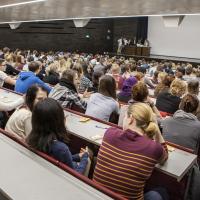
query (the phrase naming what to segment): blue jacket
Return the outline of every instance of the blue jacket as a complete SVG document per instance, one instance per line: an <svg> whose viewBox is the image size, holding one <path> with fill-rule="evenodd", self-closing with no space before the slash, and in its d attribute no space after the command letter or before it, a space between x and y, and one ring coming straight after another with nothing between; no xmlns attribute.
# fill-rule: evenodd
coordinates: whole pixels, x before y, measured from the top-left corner
<svg viewBox="0 0 200 200"><path fill-rule="evenodd" d="M34 74L34 73L30 71L28 72L20 72L19 77L16 82L15 87L15 91L18 92L25 94L30 86L34 85L35 84L41 85L43 87L49 92L51 91L51 88L47 85Z"/></svg>
<svg viewBox="0 0 200 200"><path fill-rule="evenodd" d="M72 155L68 147L65 143L64 143L60 141L57 140L53 141L50 147L48 154L56 159L61 162L62 162L78 172L83 174L86 168L88 161L88 154L86 153L85 152L81 159L79 156L79 154ZM76 163L79 162L79 164Z"/></svg>

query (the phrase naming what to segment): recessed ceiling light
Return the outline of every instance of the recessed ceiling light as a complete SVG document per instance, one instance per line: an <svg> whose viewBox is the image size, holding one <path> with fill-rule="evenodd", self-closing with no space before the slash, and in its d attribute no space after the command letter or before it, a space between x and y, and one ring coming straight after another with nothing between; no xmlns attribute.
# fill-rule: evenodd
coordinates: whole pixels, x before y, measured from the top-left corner
<svg viewBox="0 0 200 200"><path fill-rule="evenodd" d="M9 4L5 5L1 5L0 8L2 8L13 7L22 5L31 4L42 2L46 1L48 0L31 0L33 1L28 1L17 3Z"/></svg>

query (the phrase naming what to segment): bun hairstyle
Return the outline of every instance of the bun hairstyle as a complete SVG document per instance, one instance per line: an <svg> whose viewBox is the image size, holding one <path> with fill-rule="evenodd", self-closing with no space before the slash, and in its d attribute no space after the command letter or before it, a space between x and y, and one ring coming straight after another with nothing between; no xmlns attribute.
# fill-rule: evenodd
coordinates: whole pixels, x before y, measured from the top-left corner
<svg viewBox="0 0 200 200"><path fill-rule="evenodd" d="M127 113L130 118L131 114L132 116L136 121L136 125L137 127L142 129L147 136L152 139L154 137L155 133L159 131L159 129L156 123L154 122L153 121L153 114L152 110L149 105L148 105L144 103L137 103L130 105L128 108Z"/></svg>
<svg viewBox="0 0 200 200"><path fill-rule="evenodd" d="M199 105L199 101L197 97L195 97L197 96L192 94L188 94L183 97L179 106L180 109L188 113L196 113L196 111Z"/></svg>

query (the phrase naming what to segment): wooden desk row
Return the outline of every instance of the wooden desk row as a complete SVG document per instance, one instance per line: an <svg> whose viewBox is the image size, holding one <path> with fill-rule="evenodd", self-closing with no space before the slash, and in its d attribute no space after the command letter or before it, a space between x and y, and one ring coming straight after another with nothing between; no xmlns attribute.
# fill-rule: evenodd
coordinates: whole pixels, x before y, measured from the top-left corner
<svg viewBox="0 0 200 200"><path fill-rule="evenodd" d="M7 199L24 200L45 200L43 199L53 200L57 199L62 200L70 199L71 200L76 200L80 199L87 200L109 200L114 199L87 184L66 172L42 158L16 142L4 135L0 133L0 178L0 187L4 194L8 195L10 197Z"/></svg>
<svg viewBox="0 0 200 200"><path fill-rule="evenodd" d="M71 135L75 138L76 138L83 144L85 143L93 145L98 149L101 144L104 134L107 129L112 126L117 126L109 123L86 116L86 115L75 112L65 108L66 124L68 129ZM195 155L179 149L175 148L175 150L171 152L169 152L169 158L167 162L162 166L158 165L156 167L156 171L167 179L169 180L173 180L173 182L178 184L182 189L184 192L186 189L186 187L182 188L182 182L186 181L187 183L187 175L190 170L196 161L197 156ZM84 122L83 117L88 117L89 119ZM166 185L164 184L165 187L172 187L172 185ZM3 147L1 152L5 152L7 151L3 151ZM150 178L152 179L156 178L156 174L155 177ZM180 197L180 199L182 198L184 194ZM1 162L3 163L7 163L7 159L6 162ZM74 143L73 139L71 142ZM12 95L12 92L9 93ZM175 191L177 192L176 188ZM0 145L1 147L1 142Z"/></svg>

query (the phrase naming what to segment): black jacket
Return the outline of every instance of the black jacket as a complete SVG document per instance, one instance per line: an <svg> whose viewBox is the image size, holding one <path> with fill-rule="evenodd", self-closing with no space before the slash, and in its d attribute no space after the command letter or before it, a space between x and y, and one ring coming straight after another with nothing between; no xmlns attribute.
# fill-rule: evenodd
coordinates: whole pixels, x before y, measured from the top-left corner
<svg viewBox="0 0 200 200"><path fill-rule="evenodd" d="M43 79L43 81L52 85L57 85L55 84L59 83L59 74L55 72L49 72L49 75L46 75Z"/></svg>

